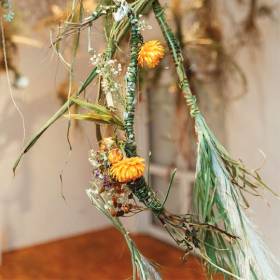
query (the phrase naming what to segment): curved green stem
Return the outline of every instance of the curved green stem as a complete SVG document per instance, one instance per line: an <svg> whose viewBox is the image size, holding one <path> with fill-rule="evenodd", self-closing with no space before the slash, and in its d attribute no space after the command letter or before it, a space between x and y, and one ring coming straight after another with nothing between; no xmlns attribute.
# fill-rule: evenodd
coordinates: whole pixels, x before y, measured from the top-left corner
<svg viewBox="0 0 280 280"><path fill-rule="evenodd" d="M192 94L184 66L183 61L183 56L181 50L180 45L177 39L167 23L163 9L157 0L153 1L153 8L155 16L158 22L167 43L173 57L179 81L179 85L183 92L187 103L190 108L190 112L192 117L198 116L199 110L196 101L196 97Z"/></svg>

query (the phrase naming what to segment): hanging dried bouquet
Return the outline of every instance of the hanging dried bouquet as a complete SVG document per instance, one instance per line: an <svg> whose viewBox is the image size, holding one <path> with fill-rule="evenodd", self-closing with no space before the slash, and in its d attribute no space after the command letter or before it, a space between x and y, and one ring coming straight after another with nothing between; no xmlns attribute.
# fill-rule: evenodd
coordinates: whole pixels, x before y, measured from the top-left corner
<svg viewBox="0 0 280 280"><path fill-rule="evenodd" d="M257 172L246 168L242 162L233 159L215 137L208 126L198 107L196 99L191 90L185 68L182 49L178 40L172 31L165 17L165 11L158 0L138 0L134 1L116 0L102 0L90 16L80 16L78 21L71 16L60 26L58 35L54 43L57 48L64 38L78 33L85 29L89 30L96 20L104 16L111 26L107 27L107 43L105 51L101 54L91 52L94 67L77 92L75 97L69 97L65 103L30 140L24 148L14 167L15 171L22 157L54 122L64 115L71 119L96 122L99 148L90 152L89 160L92 167L92 176L91 185L87 193L95 207L110 219L113 225L123 234L132 255L133 279L161 279L159 272L139 251L121 222L120 218L137 214L145 209L151 211L171 237L186 254L194 252L200 256L207 269L210 280L216 272L222 273L226 279L232 278L247 280L278 279L272 268L273 261L264 244L256 233L252 224L246 215L244 207L247 203L244 197L245 192L257 194L263 189L269 189ZM197 160L192 213L181 215L169 212L165 206L176 172L172 174L165 199L161 201L145 176L149 171L148 164L138 155L135 137L135 111L138 99L138 78L143 66L155 72L164 56L168 52L172 56L180 90L187 106L189 115L193 118L197 139ZM150 11L157 21L163 36L165 43L155 40L147 41L142 37L143 20L140 15ZM97 102L92 103L78 97L98 77L100 84ZM129 53L127 65L120 65L115 56L125 35L129 35ZM66 113L73 104L87 111L83 113ZM104 125L112 127L110 137L103 137L101 127ZM78 3L83 11L82 2Z"/></svg>

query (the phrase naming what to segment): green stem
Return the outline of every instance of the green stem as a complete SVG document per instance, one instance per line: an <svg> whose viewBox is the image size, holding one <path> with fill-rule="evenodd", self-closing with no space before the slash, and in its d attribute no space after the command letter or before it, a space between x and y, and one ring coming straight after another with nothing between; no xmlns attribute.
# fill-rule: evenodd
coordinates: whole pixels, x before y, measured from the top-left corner
<svg viewBox="0 0 280 280"><path fill-rule="evenodd" d="M130 62L127 69L126 78L126 88L127 86L126 95L126 112L124 121L125 125L125 129L127 138L126 147L126 151L129 156L136 156L137 154L136 149L136 145L134 127L135 112L136 98L137 83L138 63L138 55L140 48L139 46L142 42L142 38L140 33L138 29L138 18L131 13L129 16L131 25L130 52Z"/></svg>
<svg viewBox="0 0 280 280"><path fill-rule="evenodd" d="M199 111L196 100L196 97L192 94L186 73L183 62L183 57L180 45L177 39L171 29L167 23L165 15L164 10L161 6L158 0L154 0L153 3L153 8L155 16L158 22L167 43L174 60L175 65L180 87L184 94L187 103L190 108L190 112L191 116L195 118L198 115Z"/></svg>
<svg viewBox="0 0 280 280"><path fill-rule="evenodd" d="M130 52L130 61L129 65L127 69L126 78L126 83L127 87L126 94L126 110L124 124L125 122L125 130L127 139L125 149L127 156L132 157L137 156L137 151L136 146L134 126L135 113L136 99L137 83L138 63L138 55L142 41L142 37L139 31L138 24L138 20L135 14L130 11L129 18L131 25ZM136 197L142 202L150 209L156 214L162 213L162 203L159 201L154 192L147 184L143 176L141 178L134 182L129 183L128 185Z"/></svg>

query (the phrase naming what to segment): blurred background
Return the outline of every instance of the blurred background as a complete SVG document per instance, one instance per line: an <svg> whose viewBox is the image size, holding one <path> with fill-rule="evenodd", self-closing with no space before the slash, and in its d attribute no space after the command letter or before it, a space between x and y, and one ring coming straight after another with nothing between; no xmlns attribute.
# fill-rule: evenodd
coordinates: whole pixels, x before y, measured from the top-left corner
<svg viewBox="0 0 280 280"><path fill-rule="evenodd" d="M13 31L5 22L5 36L30 38L27 43L20 39L14 41L16 51L11 59L20 74L15 74L14 82L19 82L17 78L28 78L30 84L24 88L16 84L10 93L4 69L1 64L0 91L0 183L0 254L6 252L106 228L110 224L90 203L85 191L91 177L87 151L96 146L93 124L73 125L70 132L72 152L67 141L67 119L61 119L51 127L25 157L14 176L11 168L24 142L47 121L63 102L63 91L68 91L67 70L50 45L50 29L56 25L67 1L14 1L16 17ZM269 186L279 193L280 171L280 110L279 78L280 64L280 29L278 1L226 1L166 0L169 18L184 48L186 66L191 80L191 86L209 123L220 140L236 159L241 159L252 169L261 168L261 173ZM168 70L171 57L167 56L155 73L143 73L142 96L138 111L137 129L140 151L145 157L152 151L152 181L160 195L164 196L171 171L176 166L179 170L172 194L168 200L168 208L180 212L189 211L195 163L195 138L191 121L186 115L186 109L175 80ZM247 211L271 250L280 260L280 221L278 215L280 208L279 201L268 193L264 198L247 197L252 207ZM125 220L131 231L147 233L166 242L170 242L148 213ZM74 75L75 83L79 86L92 68L87 50L87 36L83 34L76 62ZM100 22L93 27L92 40L94 49L98 52L102 51L104 46L103 30ZM145 39L158 39L163 41L153 18L147 14L147 23L153 27L144 32ZM22 120L14 104L13 98L24 117L26 136L23 140ZM96 93L96 84L85 93L94 97ZM65 56L70 52L65 45ZM14 73L9 72L13 83ZM95 6L94 0L90 5Z"/></svg>

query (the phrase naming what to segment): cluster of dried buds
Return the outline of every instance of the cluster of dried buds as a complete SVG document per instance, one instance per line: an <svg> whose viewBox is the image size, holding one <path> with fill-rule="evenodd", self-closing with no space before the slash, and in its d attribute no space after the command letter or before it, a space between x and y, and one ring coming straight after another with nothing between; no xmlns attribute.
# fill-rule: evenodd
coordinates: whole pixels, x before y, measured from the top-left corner
<svg viewBox="0 0 280 280"><path fill-rule="evenodd" d="M105 93L108 92L113 93L119 91L120 87L120 85L115 79L122 71L122 67L120 63L118 63L118 61L114 59L106 60L102 54L94 54L90 59L92 64L97 67L97 73L102 77L101 84L102 88Z"/></svg>
<svg viewBox="0 0 280 280"><path fill-rule="evenodd" d="M104 138L99 144L99 149L96 151L91 150L89 159L91 164L93 167L93 173L94 177L93 186L95 189L96 194L102 195L103 199L107 202L105 206L110 212L112 216L123 216L129 213L136 213L142 210L140 208L136 203L133 195L131 191L127 186L127 183L134 181L143 176L145 167L143 159L138 157L126 158L124 150L122 148L124 142L118 142L112 138Z"/></svg>

